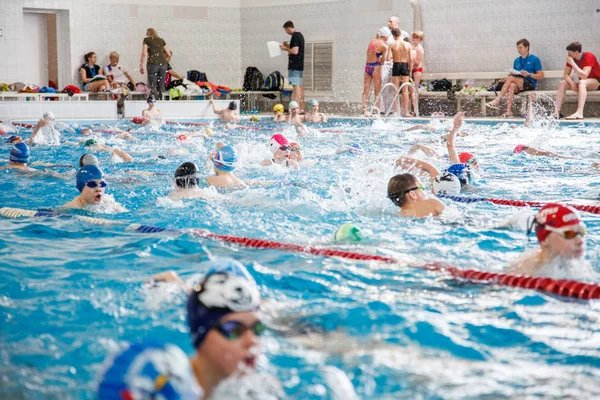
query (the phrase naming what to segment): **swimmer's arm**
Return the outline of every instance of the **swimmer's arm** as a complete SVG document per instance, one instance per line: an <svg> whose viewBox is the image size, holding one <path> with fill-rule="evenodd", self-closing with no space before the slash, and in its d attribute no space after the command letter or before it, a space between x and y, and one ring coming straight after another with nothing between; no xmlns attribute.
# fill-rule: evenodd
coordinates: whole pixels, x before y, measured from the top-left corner
<svg viewBox="0 0 600 400"><path fill-rule="evenodd" d="M272 165L273 162L269 159L264 159L266 160L261 161L260 165L263 166L268 166Z"/></svg>
<svg viewBox="0 0 600 400"><path fill-rule="evenodd" d="M255 187L259 186L262 187L275 185L278 182L272 181L256 180L252 179L250 180L243 180L243 181L246 185Z"/></svg>
<svg viewBox="0 0 600 400"><path fill-rule="evenodd" d="M409 76L412 77L412 71L414 66L414 62L412 54L412 52L410 44L409 43L407 47L408 59L408 66Z"/></svg>
<svg viewBox="0 0 600 400"><path fill-rule="evenodd" d="M399 157L396 161L396 166L400 166L404 169L409 170L415 168L417 168L428 173L432 178L436 176L440 175L440 171L434 166L428 162L409 157Z"/></svg>
<svg viewBox="0 0 600 400"><path fill-rule="evenodd" d="M148 283L155 282L170 282L175 283L181 286L184 291L188 294L192 293L191 292L191 288L187 286L187 284L178 276L176 272L171 270L153 276L147 281Z"/></svg>
<svg viewBox="0 0 600 400"><path fill-rule="evenodd" d="M0 171L3 170L7 169L11 166L7 165L6 165L1 167L0 166Z"/></svg>
<svg viewBox="0 0 600 400"><path fill-rule="evenodd" d="M427 125L422 124L418 124L411 127L404 129L405 132L424 129L428 129L431 128Z"/></svg>
<svg viewBox="0 0 600 400"><path fill-rule="evenodd" d="M460 160L454 144L456 135L461 126L463 121L464 113L459 111L454 118L454 124L452 130L449 135L447 142L448 155L452 164L459 164Z"/></svg>
<svg viewBox="0 0 600 400"><path fill-rule="evenodd" d="M133 162L134 160L132 156L125 152L115 147L112 154L116 154L118 156L126 162Z"/></svg>
<svg viewBox="0 0 600 400"><path fill-rule="evenodd" d="M389 47L385 45L385 50L384 50L382 55L379 60L378 59L380 65L383 65L388 58L388 52L390 51L390 47Z"/></svg>
<svg viewBox="0 0 600 400"><path fill-rule="evenodd" d="M30 137L28 141L28 143L30 146L33 142L33 140L38 133L38 132L40 128L40 123L38 122L34 128Z"/></svg>
<svg viewBox="0 0 600 400"><path fill-rule="evenodd" d="M323 114L321 112L320 117L321 121L320 122L326 123L328 121L327 117Z"/></svg>
<svg viewBox="0 0 600 400"><path fill-rule="evenodd" d="M224 110L217 110L216 107L215 103L213 98L210 98L210 100L213 110L214 113L218 115L222 115L222 114Z"/></svg>
<svg viewBox="0 0 600 400"><path fill-rule="evenodd" d="M445 209L445 204L438 199L436 198L432 198L426 200L430 205L432 209L432 212L433 216L437 216L441 214Z"/></svg>
<svg viewBox="0 0 600 400"><path fill-rule="evenodd" d="M574 157L565 156L554 153L553 152L545 151L530 147L524 151L531 155L536 156L545 156L558 158L573 159Z"/></svg>
<svg viewBox="0 0 600 400"><path fill-rule="evenodd" d="M426 155L430 157L437 156L437 155L436 151L432 148L428 147L428 146L417 143L415 143L408 152L407 155L410 156L420 150Z"/></svg>

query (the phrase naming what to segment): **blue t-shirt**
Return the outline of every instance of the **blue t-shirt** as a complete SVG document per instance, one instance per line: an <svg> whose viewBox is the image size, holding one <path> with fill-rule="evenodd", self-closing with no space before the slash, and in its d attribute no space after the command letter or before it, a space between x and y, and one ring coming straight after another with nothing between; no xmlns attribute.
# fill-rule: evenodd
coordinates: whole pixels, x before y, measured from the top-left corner
<svg viewBox="0 0 600 400"><path fill-rule="evenodd" d="M514 62L513 68L518 71L524 70L532 74L536 73L542 70L542 66L541 61L536 55L528 54L526 58L517 57ZM530 81L535 89L537 85L537 80L529 76L525 77L525 79Z"/></svg>

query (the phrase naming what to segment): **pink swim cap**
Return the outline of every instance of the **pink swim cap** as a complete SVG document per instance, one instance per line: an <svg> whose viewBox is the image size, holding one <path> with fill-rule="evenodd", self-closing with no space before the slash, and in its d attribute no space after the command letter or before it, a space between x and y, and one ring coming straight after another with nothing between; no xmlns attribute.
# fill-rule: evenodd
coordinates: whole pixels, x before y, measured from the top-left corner
<svg viewBox="0 0 600 400"><path fill-rule="evenodd" d="M275 153L279 147L284 145L288 145L289 143L288 139L282 134L276 134L271 137L270 142L270 149L272 153Z"/></svg>
<svg viewBox="0 0 600 400"><path fill-rule="evenodd" d="M522 144L520 144L516 146L513 152L515 154L523 152L526 148L527 147Z"/></svg>

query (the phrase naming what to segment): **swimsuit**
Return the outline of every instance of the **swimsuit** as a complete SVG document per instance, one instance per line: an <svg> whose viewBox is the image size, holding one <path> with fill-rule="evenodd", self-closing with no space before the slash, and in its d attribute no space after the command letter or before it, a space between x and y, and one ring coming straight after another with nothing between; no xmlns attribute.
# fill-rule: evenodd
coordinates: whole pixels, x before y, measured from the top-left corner
<svg viewBox="0 0 600 400"><path fill-rule="evenodd" d="M380 63L378 61L370 63L366 63L365 69L365 73L369 75L369 76L373 76L373 74L375 70L375 68L380 66ZM371 43L370 47L369 45L369 50L374 51L377 58L381 57L384 53L378 53L375 49L375 43Z"/></svg>
<svg viewBox="0 0 600 400"><path fill-rule="evenodd" d="M409 76L408 63L406 62L393 62L392 76L396 77L399 76Z"/></svg>
<svg viewBox="0 0 600 400"><path fill-rule="evenodd" d="M416 71L417 72L423 73L423 68L421 67L417 68L412 70L413 75Z"/></svg>

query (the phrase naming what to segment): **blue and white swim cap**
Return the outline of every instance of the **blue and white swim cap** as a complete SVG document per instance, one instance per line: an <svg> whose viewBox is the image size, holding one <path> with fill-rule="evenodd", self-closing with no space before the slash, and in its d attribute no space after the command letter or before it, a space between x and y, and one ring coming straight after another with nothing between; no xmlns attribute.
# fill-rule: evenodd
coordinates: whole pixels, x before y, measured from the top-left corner
<svg viewBox="0 0 600 400"><path fill-rule="evenodd" d="M234 171L237 166L238 159L238 155L236 150L231 146L227 145L222 147L217 151L213 157L212 161L215 167L219 170L225 172L230 172Z"/></svg>
<svg viewBox="0 0 600 400"><path fill-rule="evenodd" d="M195 348L200 347L209 331L221 318L230 313L254 311L260 307L260 294L255 281L244 266L237 261L227 258L206 261L202 266L208 267L208 271L202 279L192 287L192 292L189 297L187 303L188 322L190 330L192 342Z"/></svg>
<svg viewBox="0 0 600 400"><path fill-rule="evenodd" d="M10 151L9 161L27 164L29 161L30 155L30 151L28 146L24 142L14 144Z"/></svg>
<svg viewBox="0 0 600 400"><path fill-rule="evenodd" d="M133 344L118 353L104 373L98 388L98 400L198 400L202 398L202 391L193 373L189 360L183 351L177 345L154 342Z"/></svg>
<svg viewBox="0 0 600 400"><path fill-rule="evenodd" d="M459 178L455 175L446 170L441 174L435 177L433 183L433 187L435 195L456 195L460 194L461 184Z"/></svg>
<svg viewBox="0 0 600 400"><path fill-rule="evenodd" d="M91 164L82 167L78 171L76 177L76 187L81 193L87 182L91 180L102 179L104 178L104 174L102 170L96 165Z"/></svg>
<svg viewBox="0 0 600 400"><path fill-rule="evenodd" d="M469 167L467 164L455 164L448 167L447 171L459 178L461 186L471 185L473 182L473 176Z"/></svg>

